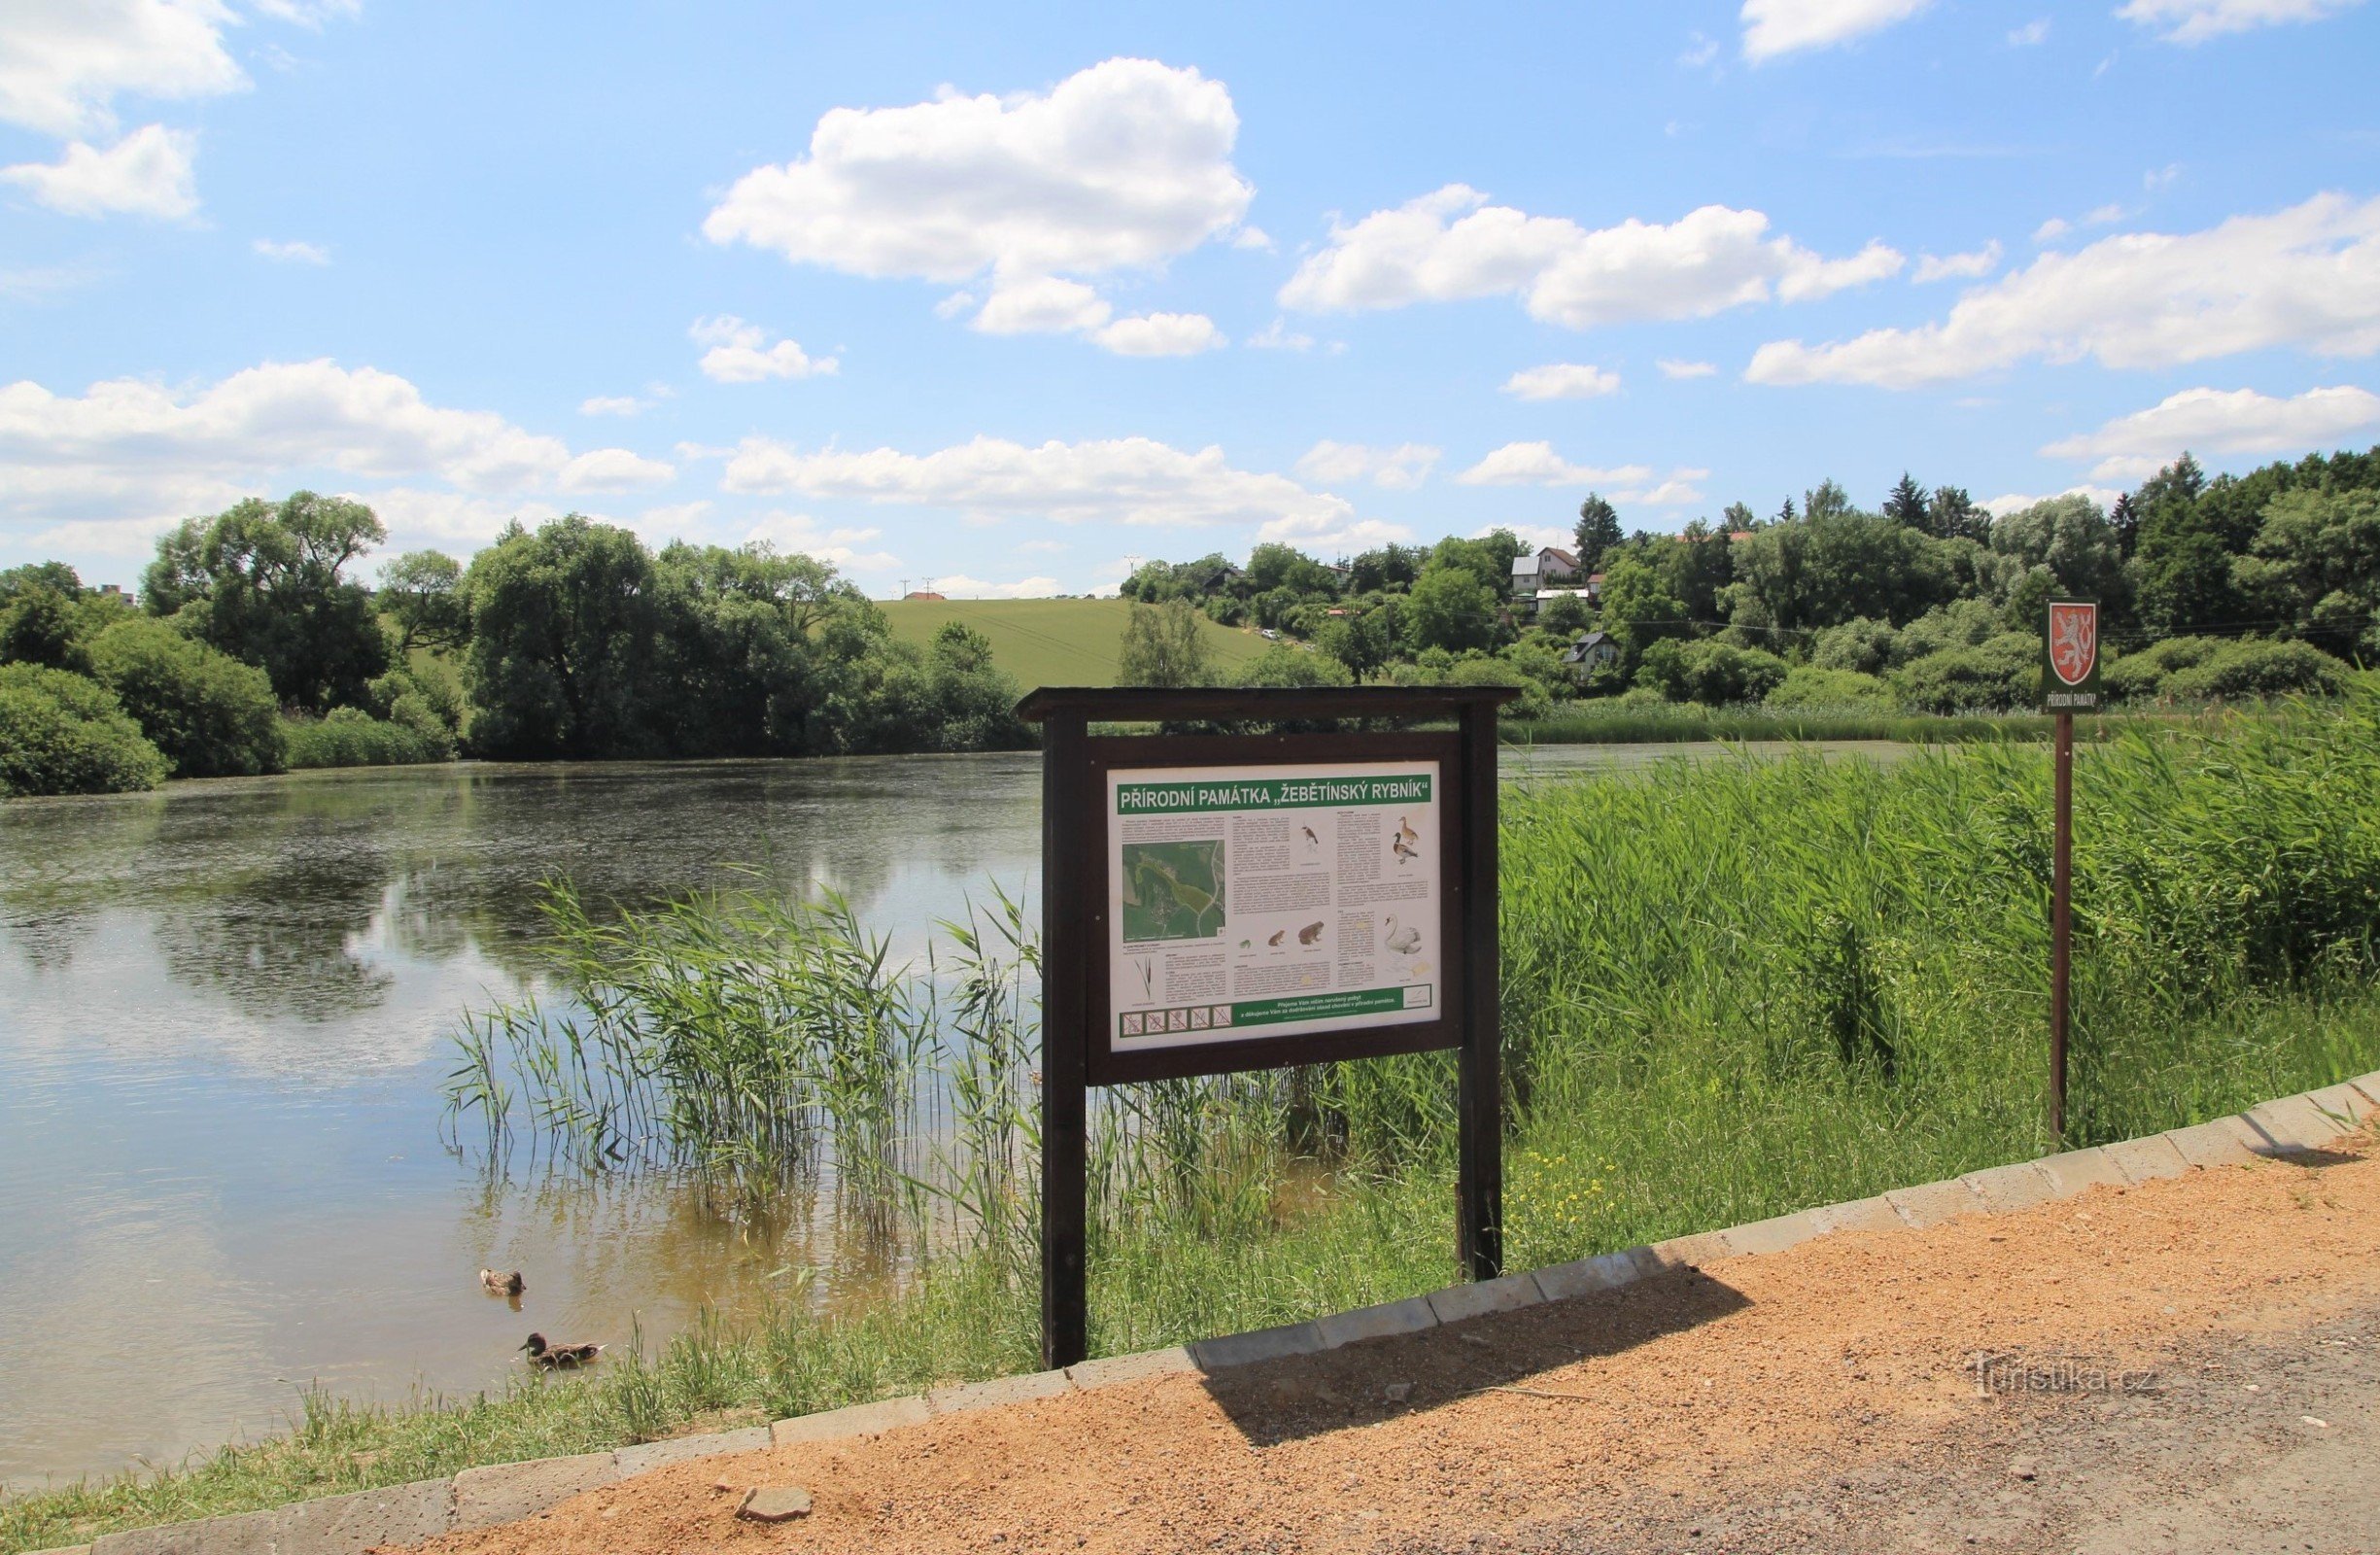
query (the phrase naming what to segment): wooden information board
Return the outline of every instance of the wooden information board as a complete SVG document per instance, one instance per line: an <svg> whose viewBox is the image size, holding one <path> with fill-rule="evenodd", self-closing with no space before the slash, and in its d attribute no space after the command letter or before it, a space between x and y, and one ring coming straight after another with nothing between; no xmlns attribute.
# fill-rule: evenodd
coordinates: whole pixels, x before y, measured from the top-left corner
<svg viewBox="0 0 2380 1555"><path fill-rule="evenodd" d="M1516 692L1495 686L1413 688L1040 689L1018 710L1044 727L1043 1306L1045 1365L1069 1365L1085 1358L1087 1088L1447 1049L1459 1050L1458 1242L1473 1279L1500 1274L1501 1126L1497 917L1497 708ZM1453 721L1453 730L1206 735L1090 734L1093 719L1105 724L1361 722L1372 726Z"/></svg>

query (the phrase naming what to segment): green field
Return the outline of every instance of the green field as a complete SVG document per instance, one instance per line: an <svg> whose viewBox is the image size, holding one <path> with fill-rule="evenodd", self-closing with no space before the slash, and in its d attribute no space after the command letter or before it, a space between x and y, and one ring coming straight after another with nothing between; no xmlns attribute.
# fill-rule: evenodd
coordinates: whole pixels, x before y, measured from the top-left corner
<svg viewBox="0 0 2380 1555"><path fill-rule="evenodd" d="M1120 640L1131 605L1121 599L1045 599L1006 601L892 602L881 605L895 636L925 645L945 623L956 619L982 633L991 642L996 664L1028 691L1043 685L1106 686L1115 683ZM1224 627L1201 616L1200 625L1216 666L1226 677L1260 655L1268 644L1254 632Z"/></svg>

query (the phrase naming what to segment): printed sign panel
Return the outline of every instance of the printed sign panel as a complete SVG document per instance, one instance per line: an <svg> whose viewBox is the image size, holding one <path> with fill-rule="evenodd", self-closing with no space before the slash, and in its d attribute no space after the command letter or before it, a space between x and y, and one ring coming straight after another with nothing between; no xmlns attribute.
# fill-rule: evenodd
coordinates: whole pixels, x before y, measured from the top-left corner
<svg viewBox="0 0 2380 1555"><path fill-rule="evenodd" d="M2100 674L2099 605L2093 601L2052 601L2047 605L2042 680L2042 708L2053 712L2098 711L2101 706Z"/></svg>
<svg viewBox="0 0 2380 1555"><path fill-rule="evenodd" d="M1117 1054L1436 1020L1443 1012L1441 773L1438 761L1350 761L1318 764L1110 769L1105 799L1110 1049Z"/></svg>

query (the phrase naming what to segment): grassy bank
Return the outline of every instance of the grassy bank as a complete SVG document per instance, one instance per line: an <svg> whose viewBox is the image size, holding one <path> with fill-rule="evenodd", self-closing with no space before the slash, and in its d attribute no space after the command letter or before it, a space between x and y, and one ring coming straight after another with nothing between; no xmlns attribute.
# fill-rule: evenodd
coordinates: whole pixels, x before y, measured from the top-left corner
<svg viewBox="0 0 2380 1555"><path fill-rule="evenodd" d="M1028 691L1044 685L1107 686L1116 682L1121 635L1133 603L1117 598L890 602L880 605L894 636L924 647L943 625L957 620L983 634L992 646L994 664ZM1253 631L1225 627L1201 614L1195 620L1211 660L1223 677L1233 678L1270 645Z"/></svg>
<svg viewBox="0 0 2380 1555"><path fill-rule="evenodd" d="M1780 710L1745 706L1712 708L1694 704L1626 707L1611 703L1580 702L1535 720L1506 720L1501 737L1509 743L1656 743L1717 741L1805 742L1881 741L1931 743L2048 740L2053 727L2051 716L2031 713L1945 715L1906 714L1861 709ZM2128 721L2125 714L2082 720L2077 731L2083 738L2103 738Z"/></svg>
<svg viewBox="0 0 2380 1555"><path fill-rule="evenodd" d="M1506 1215L1512 1262L1533 1266L2041 1154L2049 772L2040 751L1996 742L1927 751L1897 762L1706 760L1633 778L1512 790L1505 814L1504 980L1511 1101ZM288 1434L157 1475L40 1493L0 1503L0 1549L73 1542L92 1533L666 1434L685 1422L765 1418L1034 1365L1030 1135L1013 1067L1031 1052L1030 950L991 926L944 947L933 985L873 963L857 924L731 898L617 923L558 917L558 967L604 1019L570 1028L532 1011L497 1012L474 1026L490 1087L457 1130L484 1142L490 1118L565 1154L597 1140L716 1172L744 1192L771 1174L834 1170L844 1212L910 1236L940 1224L943 1249L897 1299L840 1311L793 1305L733 1329L707 1325L587 1376L381 1411L315 1400ZM2079 1143L2129 1137L2380 1066L2380 695L2366 689L2344 705L2130 728L2078 755L2075 1128ZM1439 1054L1230 1081L1132 1088L1104 1118L1094 1151L1093 1350L1110 1354L1398 1296L1452 1280L1451 1068ZM920 1072L958 1064L940 1159L914 1155ZM726 1091L760 1099L742 1111L696 1105Z"/></svg>

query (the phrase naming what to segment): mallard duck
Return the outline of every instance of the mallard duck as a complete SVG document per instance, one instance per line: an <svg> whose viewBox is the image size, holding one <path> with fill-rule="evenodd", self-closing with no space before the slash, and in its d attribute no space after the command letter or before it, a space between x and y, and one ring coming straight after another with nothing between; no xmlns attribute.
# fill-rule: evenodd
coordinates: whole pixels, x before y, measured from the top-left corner
<svg viewBox="0 0 2380 1555"><path fill-rule="evenodd" d="M483 1267L479 1272L479 1280L484 1289L492 1294L517 1297L525 1293L526 1285L521 1271L500 1272Z"/></svg>
<svg viewBox="0 0 2380 1555"><path fill-rule="evenodd" d="M546 1368L574 1367L595 1361L604 1347L594 1342L557 1345L549 1344L542 1332L533 1332L520 1348L534 1364Z"/></svg>

